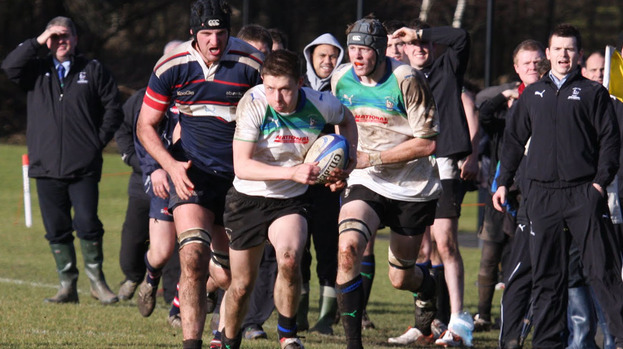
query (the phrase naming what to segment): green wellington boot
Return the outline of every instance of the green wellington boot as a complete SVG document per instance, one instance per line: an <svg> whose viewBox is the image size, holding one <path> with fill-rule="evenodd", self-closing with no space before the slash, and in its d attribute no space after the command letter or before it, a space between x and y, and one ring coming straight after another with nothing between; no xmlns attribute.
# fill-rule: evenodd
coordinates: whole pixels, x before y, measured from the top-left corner
<svg viewBox="0 0 623 349"><path fill-rule="evenodd" d="M103 260L102 239L91 241L81 239L81 245L82 253L85 265L85 271L90 281L91 287L91 295L105 305L118 302L118 297L111 291L106 282L102 268Z"/></svg>
<svg viewBox="0 0 623 349"><path fill-rule="evenodd" d="M77 289L77 281L79 273L76 264L76 256L73 242L65 244L50 244L51 250L55 260L60 282L60 287L56 295L50 298L43 299L45 303L78 303L79 301Z"/></svg>
<svg viewBox="0 0 623 349"><path fill-rule="evenodd" d="M319 317L317 322L310 331L316 332L327 335L333 335L332 324L334 323L338 307L335 288L328 286L320 286L319 311Z"/></svg>
<svg viewBox="0 0 623 349"><path fill-rule="evenodd" d="M305 284L302 288L296 317L297 327L298 331L307 331L309 328L308 318L309 304L309 284Z"/></svg>

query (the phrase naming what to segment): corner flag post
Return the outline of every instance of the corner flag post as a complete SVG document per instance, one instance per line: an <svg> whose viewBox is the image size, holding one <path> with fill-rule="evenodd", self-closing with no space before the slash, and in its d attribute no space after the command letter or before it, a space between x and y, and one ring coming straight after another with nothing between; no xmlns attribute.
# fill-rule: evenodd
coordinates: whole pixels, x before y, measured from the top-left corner
<svg viewBox="0 0 623 349"><path fill-rule="evenodd" d="M32 225L31 197L30 194L30 181L28 175L29 159L27 154L22 154L22 164L23 186L24 208L25 220L25 224L29 229Z"/></svg>

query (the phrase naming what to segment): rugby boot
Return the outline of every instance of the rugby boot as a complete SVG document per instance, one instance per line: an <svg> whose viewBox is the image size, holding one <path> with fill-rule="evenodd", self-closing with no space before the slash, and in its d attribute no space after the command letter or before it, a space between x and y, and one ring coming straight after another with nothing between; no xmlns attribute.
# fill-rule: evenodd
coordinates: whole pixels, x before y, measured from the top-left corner
<svg viewBox="0 0 623 349"><path fill-rule="evenodd" d="M280 345L281 349L304 349L303 343L301 341L299 337L287 338L285 337L280 339Z"/></svg>
<svg viewBox="0 0 623 349"><path fill-rule="evenodd" d="M94 298L99 300L102 304L106 305L118 302L118 296L112 292L106 282L102 268L103 260L102 238L92 241L81 239L81 246L85 267L85 271L90 281L91 289L91 294Z"/></svg>
<svg viewBox="0 0 623 349"><path fill-rule="evenodd" d="M50 298L45 298L43 302L50 303L78 303L79 301L77 289L77 281L79 273L76 264L76 254L73 242L63 244L50 244L51 250L55 260L57 272L59 276L60 283L60 287L56 295Z"/></svg>
<svg viewBox="0 0 623 349"><path fill-rule="evenodd" d="M129 280L125 280L121 285L118 292L118 296L119 300L131 300L138 286L138 282L136 282Z"/></svg>
<svg viewBox="0 0 623 349"><path fill-rule="evenodd" d="M139 285L138 291L138 295L137 304L140 314L144 317L149 317L152 313L155 308L156 302L156 298L157 288L152 285L145 280Z"/></svg>

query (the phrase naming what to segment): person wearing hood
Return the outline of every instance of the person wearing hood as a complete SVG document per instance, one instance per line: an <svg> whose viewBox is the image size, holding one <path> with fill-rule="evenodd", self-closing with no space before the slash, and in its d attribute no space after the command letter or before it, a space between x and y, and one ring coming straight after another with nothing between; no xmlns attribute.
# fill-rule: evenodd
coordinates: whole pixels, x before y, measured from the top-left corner
<svg viewBox="0 0 623 349"><path fill-rule="evenodd" d="M318 91L329 91L331 77L334 70L342 61L344 52L337 39L332 34L326 33L319 36L304 48L304 55L306 62L307 70L304 82L304 85Z"/></svg>
<svg viewBox="0 0 623 349"><path fill-rule="evenodd" d="M314 204L310 210L309 229L308 239L301 264L303 279L302 291L297 314L297 325L300 330L306 330L310 327L307 318L309 306L309 281L311 277L311 266L312 258L310 250L311 239L313 239L317 262L317 273L320 287L319 314L317 322L310 330L329 335L333 334L332 326L337 312L337 300L335 290L335 282L337 274L337 254L338 232L337 225L339 210L339 198L340 192L334 192L323 186L310 186L309 193L311 199ZM344 51L335 37L328 32L318 37L304 48L304 54L307 64L307 70L304 81L304 85L318 91L330 91L330 82L334 69L341 63ZM322 132L327 133L335 133L334 125L327 125Z"/></svg>

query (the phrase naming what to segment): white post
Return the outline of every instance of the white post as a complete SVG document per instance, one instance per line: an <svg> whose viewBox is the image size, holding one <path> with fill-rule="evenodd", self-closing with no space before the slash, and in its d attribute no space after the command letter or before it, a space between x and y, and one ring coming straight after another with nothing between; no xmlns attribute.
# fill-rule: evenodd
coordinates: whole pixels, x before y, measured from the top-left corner
<svg viewBox="0 0 623 349"><path fill-rule="evenodd" d="M611 58L612 54L615 49L613 46L606 46L605 51L605 62L604 67L605 67L604 71L603 86L607 89L609 90L610 75L611 65Z"/></svg>
<svg viewBox="0 0 623 349"><path fill-rule="evenodd" d="M30 198L30 183L28 175L29 160L27 154L22 154L22 163L23 185L24 206L25 222L26 227L30 228L32 225L31 196Z"/></svg>

